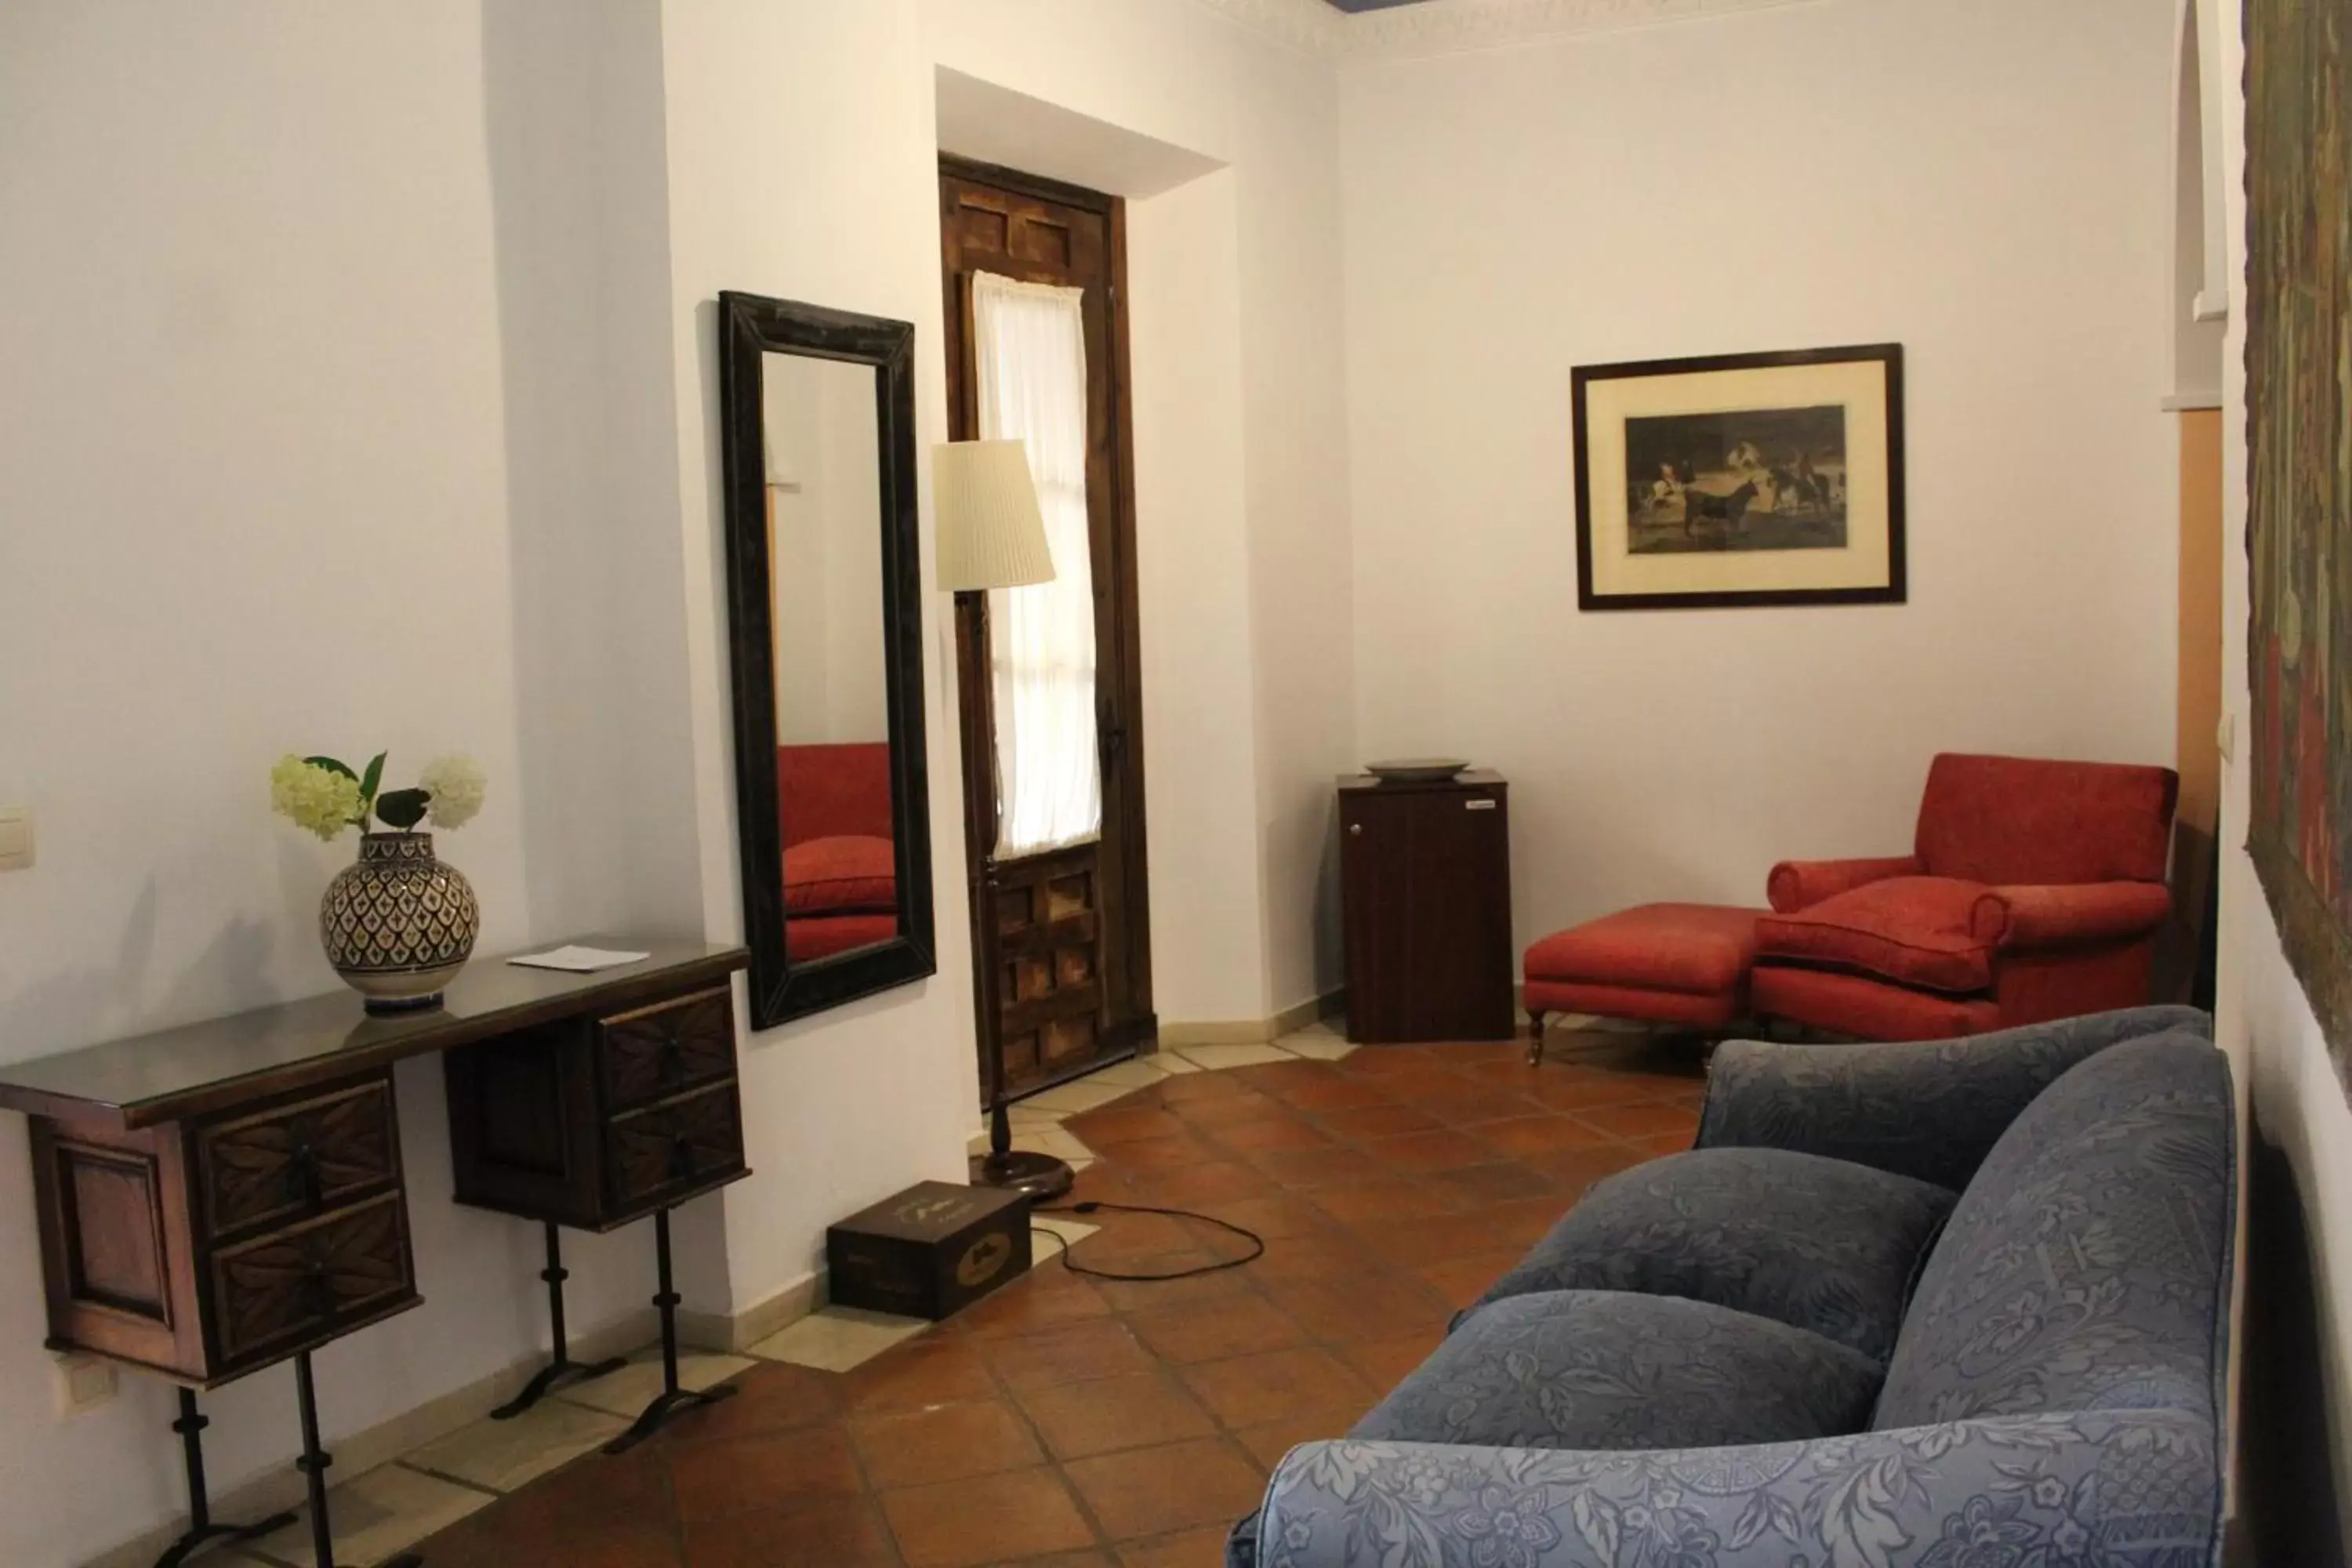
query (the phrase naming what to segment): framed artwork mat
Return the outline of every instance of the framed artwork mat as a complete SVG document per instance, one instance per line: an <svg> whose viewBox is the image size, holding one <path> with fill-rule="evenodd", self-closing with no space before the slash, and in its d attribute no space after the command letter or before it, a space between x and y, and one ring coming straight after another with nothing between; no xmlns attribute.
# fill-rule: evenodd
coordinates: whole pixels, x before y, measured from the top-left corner
<svg viewBox="0 0 2352 1568"><path fill-rule="evenodd" d="M1584 366L1572 373L1579 607L1584 610L1899 603L1906 597L1901 345L1883 344Z"/></svg>

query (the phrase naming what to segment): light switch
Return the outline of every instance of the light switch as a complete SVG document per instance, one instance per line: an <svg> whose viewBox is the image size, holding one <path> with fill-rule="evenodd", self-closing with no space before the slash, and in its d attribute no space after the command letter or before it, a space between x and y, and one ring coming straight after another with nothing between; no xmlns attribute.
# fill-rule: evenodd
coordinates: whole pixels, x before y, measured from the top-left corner
<svg viewBox="0 0 2352 1568"><path fill-rule="evenodd" d="M35 848L33 815L30 808L0 806L0 871L30 868L34 862Z"/></svg>

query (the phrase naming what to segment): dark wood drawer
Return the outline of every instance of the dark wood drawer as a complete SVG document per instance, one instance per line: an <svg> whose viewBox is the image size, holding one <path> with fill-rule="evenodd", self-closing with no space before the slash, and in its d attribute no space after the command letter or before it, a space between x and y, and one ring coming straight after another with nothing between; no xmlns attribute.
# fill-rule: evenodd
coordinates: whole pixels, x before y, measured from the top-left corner
<svg viewBox="0 0 2352 1568"><path fill-rule="evenodd" d="M415 1300L413 1260L403 1197L394 1192L215 1252L210 1261L218 1370L223 1371L276 1359L332 1337Z"/></svg>
<svg viewBox="0 0 2352 1568"><path fill-rule="evenodd" d="M663 1100L691 1088L731 1077L735 1069L735 1030L730 989L719 987L603 1019L595 1026L596 1052L609 1110L616 1113Z"/></svg>
<svg viewBox="0 0 2352 1568"><path fill-rule="evenodd" d="M648 1210L684 1193L741 1173L745 1165L738 1085L731 1079L612 1120L605 1130L605 1178L610 1208L614 1217Z"/></svg>
<svg viewBox="0 0 2352 1568"><path fill-rule="evenodd" d="M203 1126L195 1131L198 1212L206 1237L218 1242L294 1223L395 1186L400 1175L396 1120L389 1078L378 1078L256 1113Z"/></svg>

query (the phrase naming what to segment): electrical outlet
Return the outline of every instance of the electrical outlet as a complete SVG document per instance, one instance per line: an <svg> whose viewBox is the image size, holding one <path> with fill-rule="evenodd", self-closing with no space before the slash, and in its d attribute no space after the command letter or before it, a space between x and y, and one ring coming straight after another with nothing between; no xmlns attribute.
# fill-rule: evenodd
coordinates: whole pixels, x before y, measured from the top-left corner
<svg viewBox="0 0 2352 1568"><path fill-rule="evenodd" d="M59 1352L53 1355L54 1387L57 1414L62 1419L86 1414L110 1402L119 1391L115 1364L102 1358L77 1352Z"/></svg>
<svg viewBox="0 0 2352 1568"><path fill-rule="evenodd" d="M34 864L34 821L30 807L0 806L0 870L28 868Z"/></svg>

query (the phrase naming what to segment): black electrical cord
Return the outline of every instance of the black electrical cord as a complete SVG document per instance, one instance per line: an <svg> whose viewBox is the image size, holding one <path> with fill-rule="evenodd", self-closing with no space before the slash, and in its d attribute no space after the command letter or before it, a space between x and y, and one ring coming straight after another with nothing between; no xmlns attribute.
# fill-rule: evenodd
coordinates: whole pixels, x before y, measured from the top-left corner
<svg viewBox="0 0 2352 1568"><path fill-rule="evenodd" d="M1062 1263L1067 1271L1087 1277L1122 1282L1144 1282L1175 1280L1209 1274L1243 1266L1263 1256L1267 1248L1264 1238L1244 1227L1205 1214L1181 1209L1089 1200L1067 1206L1034 1211L1042 1214L1089 1215L1101 1211L1160 1215L1204 1222L1243 1237L1254 1248L1244 1255L1165 1273L1129 1273L1102 1269L1076 1263L1073 1255L1075 1245L1046 1227L1032 1226L1033 1231L1041 1231L1061 1242Z"/></svg>

